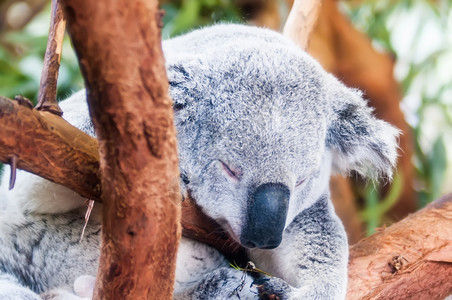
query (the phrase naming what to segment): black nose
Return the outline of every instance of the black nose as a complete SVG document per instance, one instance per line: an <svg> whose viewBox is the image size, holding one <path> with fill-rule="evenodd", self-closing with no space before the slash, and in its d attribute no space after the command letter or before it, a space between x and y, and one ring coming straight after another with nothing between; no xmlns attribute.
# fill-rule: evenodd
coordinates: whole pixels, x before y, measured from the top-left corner
<svg viewBox="0 0 452 300"><path fill-rule="evenodd" d="M248 203L247 218L241 236L241 242L243 246L251 248L272 249L277 247L281 243L283 230L285 225L290 195L290 192L287 186L277 183L267 183L257 187L255 191L251 195Z"/></svg>

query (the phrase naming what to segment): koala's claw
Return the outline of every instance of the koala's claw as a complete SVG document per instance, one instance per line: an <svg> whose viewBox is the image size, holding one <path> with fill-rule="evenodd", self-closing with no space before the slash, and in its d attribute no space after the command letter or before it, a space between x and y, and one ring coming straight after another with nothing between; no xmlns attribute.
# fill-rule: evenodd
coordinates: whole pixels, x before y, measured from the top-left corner
<svg viewBox="0 0 452 300"><path fill-rule="evenodd" d="M253 285L257 286L259 299L270 300L285 300L289 299L292 291L292 287L283 280L279 278L273 277L266 277L262 278L254 279Z"/></svg>

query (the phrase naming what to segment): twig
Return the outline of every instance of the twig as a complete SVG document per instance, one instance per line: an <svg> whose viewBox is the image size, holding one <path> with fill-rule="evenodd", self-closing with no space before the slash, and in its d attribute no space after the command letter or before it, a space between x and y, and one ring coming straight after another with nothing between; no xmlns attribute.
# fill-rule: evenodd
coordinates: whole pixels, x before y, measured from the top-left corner
<svg viewBox="0 0 452 300"><path fill-rule="evenodd" d="M234 262L229 264L231 267L237 270L247 272L251 272L258 273L266 275L270 277L274 277L272 275L256 267L254 263L252 261L248 261L245 267L240 267L234 260Z"/></svg>
<svg viewBox="0 0 452 300"><path fill-rule="evenodd" d="M40 87L38 98L38 103L36 107L37 110L42 110L51 112L57 115L61 116L63 112L59 106L56 98L57 82L62 50L62 46L64 35L66 22L64 18L62 10L58 0L52 0L52 13L48 41L45 55L44 64L41 76Z"/></svg>
<svg viewBox="0 0 452 300"><path fill-rule="evenodd" d="M17 162L17 157L16 155L12 155L10 161L10 165L11 165L10 169L11 169L9 186L9 190L12 190L14 187L16 178Z"/></svg>
<svg viewBox="0 0 452 300"><path fill-rule="evenodd" d="M87 199L85 203L86 203L87 207L87 210L85 214L85 222L82 231L80 239L80 243L82 241L86 227L88 223L90 217L94 204L94 200L89 200Z"/></svg>

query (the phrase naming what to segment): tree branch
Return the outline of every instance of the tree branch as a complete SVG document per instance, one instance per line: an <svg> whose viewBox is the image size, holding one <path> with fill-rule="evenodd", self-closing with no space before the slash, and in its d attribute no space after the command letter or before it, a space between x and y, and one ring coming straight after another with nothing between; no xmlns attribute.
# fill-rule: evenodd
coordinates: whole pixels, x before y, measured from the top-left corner
<svg viewBox="0 0 452 300"><path fill-rule="evenodd" d="M349 286L347 299L442 299L452 293L452 193L432 203L425 208L397 223L363 240L350 248L349 279Z"/></svg>
<svg viewBox="0 0 452 300"><path fill-rule="evenodd" d="M33 110L31 103L15 101L0 96L0 127L3 131L0 135L0 161L9 164L13 155L17 157L17 167L25 170L70 188L84 197L96 200L100 200L101 188L99 177L99 164L98 141L74 127L60 117L48 112Z"/></svg>
<svg viewBox="0 0 452 300"><path fill-rule="evenodd" d="M148 299L155 298L170 299L173 292L177 248L180 235L180 208L178 204L180 193L178 188L179 176L177 156L177 143L172 113L172 103L168 93L168 84L161 46L158 5L157 1L133 0L104 1L78 0L63 0L62 5L67 19L68 31L77 54L87 90L88 103L99 143L103 207L101 255L94 294L94 299Z"/></svg>
<svg viewBox="0 0 452 300"><path fill-rule="evenodd" d="M294 2L283 30L283 35L287 37L296 43L299 47L303 49L307 49L310 35L313 29L318 17L320 11L321 5L322 0L311 0L307 1L303 0L295 0Z"/></svg>
<svg viewBox="0 0 452 300"><path fill-rule="evenodd" d="M36 105L36 109L50 112L60 116L62 115L62 111L58 104L57 97L57 83L61 58L63 41L65 30L65 24L66 24L60 4L58 0L52 0L52 6L50 27L48 40L40 83L40 88L38 96L38 104Z"/></svg>

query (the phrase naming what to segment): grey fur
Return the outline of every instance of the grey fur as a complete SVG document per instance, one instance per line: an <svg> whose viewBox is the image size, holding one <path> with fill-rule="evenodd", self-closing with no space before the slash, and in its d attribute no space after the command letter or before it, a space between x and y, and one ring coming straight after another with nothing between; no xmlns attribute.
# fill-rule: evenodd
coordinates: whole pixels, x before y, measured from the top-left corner
<svg viewBox="0 0 452 300"><path fill-rule="evenodd" d="M276 294L282 299L344 299L346 290L348 246L343 226L335 214L329 196L328 181L332 171L346 173L354 170L366 176L390 178L396 161L398 130L375 118L358 91L347 88L326 72L309 56L279 34L268 30L236 25L217 25L190 33L163 43L178 135L182 192L189 190L205 213L221 224L223 229L240 242L255 201L261 201L271 209L271 201L255 193L258 188L272 183L268 196L283 186L289 204L276 208L275 214L283 216L283 231L272 233L283 241L273 249L248 248L247 253L257 266L275 276L262 278L255 282L250 275L229 267L228 262L213 248L182 238L177 261L175 299L228 299L235 296L245 299L257 298L257 293ZM1 220L0 245L0 297L8 292L1 279L14 274L16 282L7 281L8 287L17 286L16 293L26 290L25 285L38 294L61 286L68 287L82 274L95 274L98 251L98 224L95 220L81 245L77 243L83 218L79 211L69 212L80 206L80 198L71 192L28 173L20 172L16 190L7 193L4 179L0 193ZM62 103L66 118L76 126L92 134L83 91ZM273 216L263 211L253 226L264 226ZM14 221L6 216L15 213L21 218ZM53 295L57 298L63 293L57 290ZM59 198L59 204L55 206L54 198Z"/></svg>

